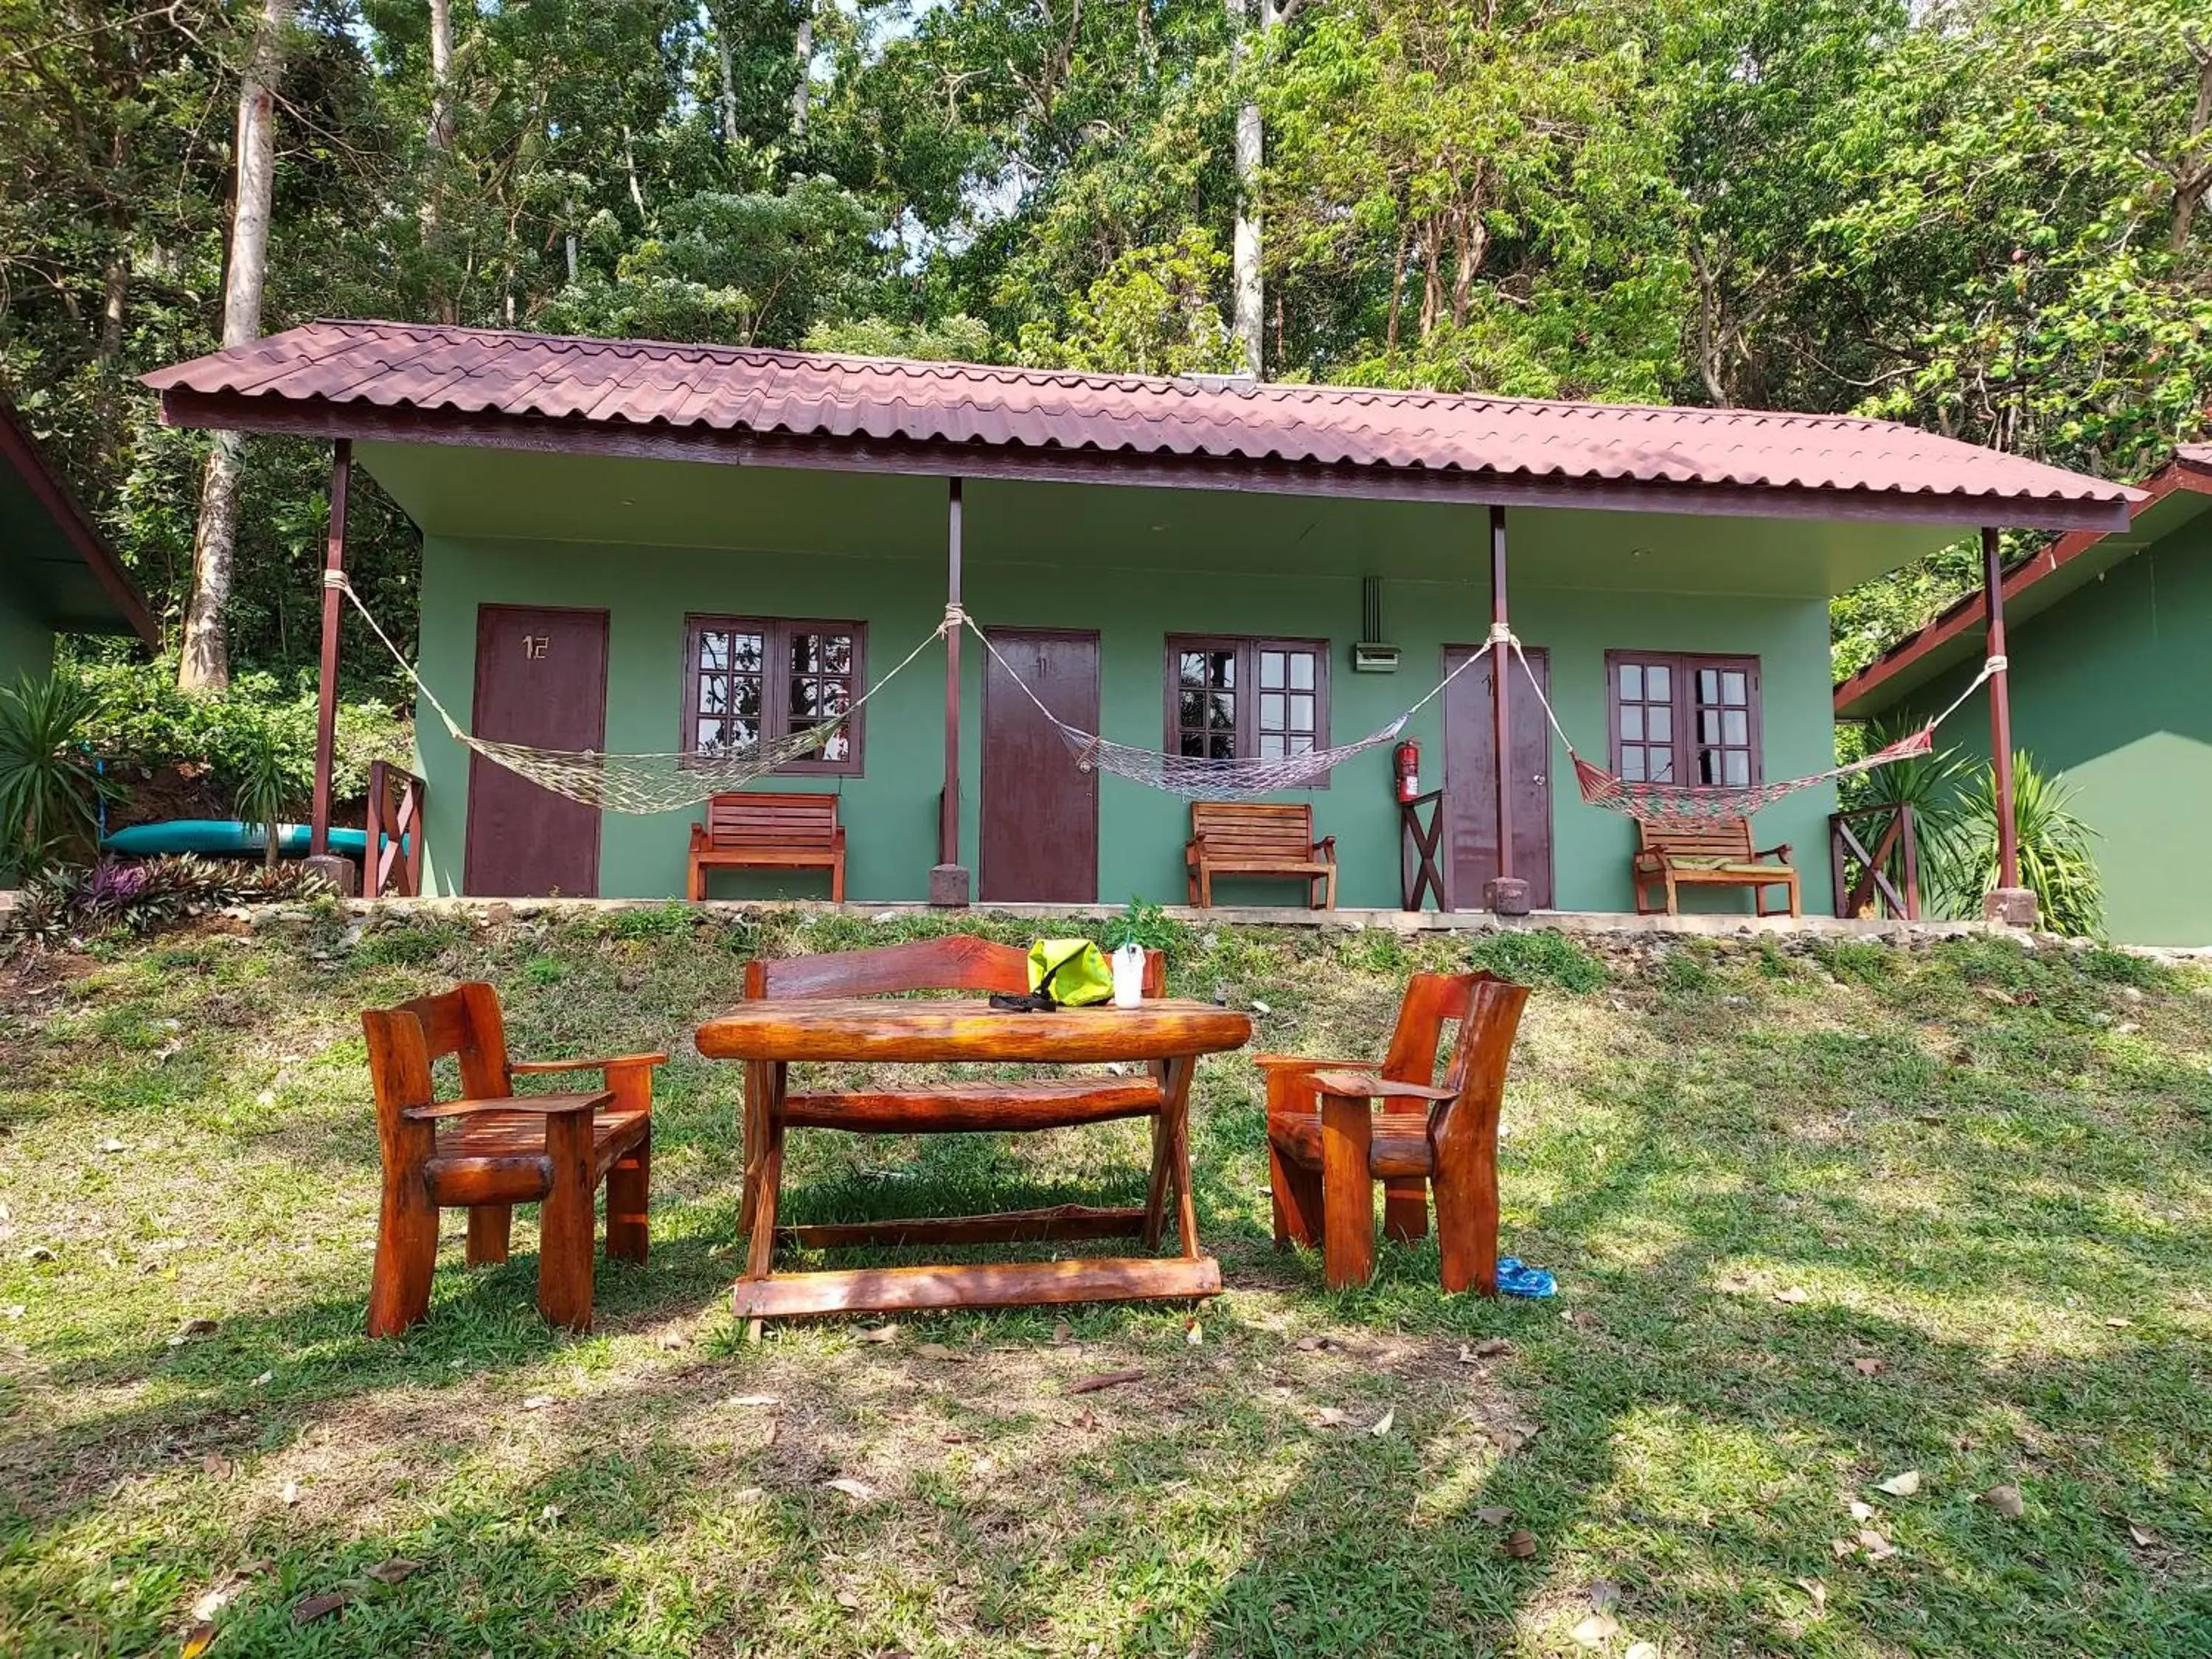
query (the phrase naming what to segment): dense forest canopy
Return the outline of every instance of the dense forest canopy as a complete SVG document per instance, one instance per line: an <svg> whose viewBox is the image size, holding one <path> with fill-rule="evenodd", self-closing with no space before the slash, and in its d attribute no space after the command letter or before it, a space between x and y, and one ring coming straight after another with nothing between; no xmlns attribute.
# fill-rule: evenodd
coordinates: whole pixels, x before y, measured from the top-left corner
<svg viewBox="0 0 2212 1659"><path fill-rule="evenodd" d="M217 345L236 187L234 108L259 52L274 66L275 158L263 327L344 314L1176 374L1260 362L1270 378L1877 413L2105 475L2132 478L2204 427L2212 379L2212 21L2195 0L0 0L0 378L173 626L190 591L206 435L165 431L135 375ZM228 629L235 664L283 672L311 661L326 456L314 446L258 438L246 446ZM1960 589L1972 562L1964 550L1838 602L1838 665L1850 669ZM383 616L412 617L413 532L371 487L355 505L356 580ZM364 690L380 680L379 654L349 649Z"/></svg>

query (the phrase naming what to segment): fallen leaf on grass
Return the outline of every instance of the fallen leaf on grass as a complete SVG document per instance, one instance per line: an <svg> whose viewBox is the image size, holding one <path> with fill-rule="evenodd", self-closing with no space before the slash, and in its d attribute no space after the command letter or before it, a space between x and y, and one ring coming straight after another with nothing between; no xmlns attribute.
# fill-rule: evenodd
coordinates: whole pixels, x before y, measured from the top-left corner
<svg viewBox="0 0 2212 1659"><path fill-rule="evenodd" d="M1878 1375L1886 1369L1886 1362L1877 1358L1862 1357L1852 1359L1851 1364L1863 1376L1870 1376Z"/></svg>
<svg viewBox="0 0 2212 1659"><path fill-rule="evenodd" d="M1867 1527L1859 1532L1857 1541L1870 1560L1884 1560L1897 1553L1895 1546L1877 1530Z"/></svg>
<svg viewBox="0 0 2212 1659"><path fill-rule="evenodd" d="M896 1339L899 1328L894 1323L860 1329L855 1334L859 1340L865 1342L879 1343L888 1342Z"/></svg>
<svg viewBox="0 0 2212 1659"><path fill-rule="evenodd" d="M1723 1276L1717 1283L1716 1288L1724 1294L1737 1295L1747 1293L1754 1287L1752 1279L1746 1276L1738 1274Z"/></svg>
<svg viewBox="0 0 2212 1659"><path fill-rule="evenodd" d="M1826 1586L1819 1580L1801 1577L1795 1582L1805 1590L1812 1602L1814 1611L1817 1613L1824 1611L1826 1596Z"/></svg>
<svg viewBox="0 0 2212 1659"><path fill-rule="evenodd" d="M1577 1309L1564 1310L1560 1316L1564 1322L1578 1329L1595 1329L1599 1325L1595 1316L1586 1310Z"/></svg>
<svg viewBox="0 0 2212 1659"><path fill-rule="evenodd" d="M296 1480L287 1480L280 1493L281 1501L288 1507L297 1505L301 1497L301 1490Z"/></svg>
<svg viewBox="0 0 2212 1659"><path fill-rule="evenodd" d="M1054 1346L1066 1346L1072 1341L1073 1334L1072 1325L1064 1320L1055 1322L1052 1330L1052 1341Z"/></svg>
<svg viewBox="0 0 2212 1659"><path fill-rule="evenodd" d="M951 1347L934 1342L926 1342L916 1346L913 1351L917 1358L939 1362L957 1362L965 1357Z"/></svg>
<svg viewBox="0 0 2212 1659"><path fill-rule="evenodd" d="M1510 1532L1504 1541L1503 1547L1508 1556L1516 1559L1529 1559L1536 1553L1536 1543L1532 1533L1523 1528Z"/></svg>
<svg viewBox="0 0 2212 1659"><path fill-rule="evenodd" d="M11 1321L21 1321L27 1310L25 1304L12 1304L0 1309L0 1314Z"/></svg>
<svg viewBox="0 0 2212 1659"><path fill-rule="evenodd" d="M521 1402L521 1409L526 1412L540 1410L553 1403L553 1397L543 1395L532 1395L525 1397Z"/></svg>
<svg viewBox="0 0 2212 1659"><path fill-rule="evenodd" d="M1832 1554L1839 1559L1847 1558L1855 1553L1858 1547L1854 1541L1843 1539L1831 1539L1830 1545Z"/></svg>
<svg viewBox="0 0 2212 1659"><path fill-rule="evenodd" d="M2157 1535L2150 1529L2130 1521L2127 1524L2130 1535L2133 1542L2139 1547L2148 1547L2157 1541Z"/></svg>
<svg viewBox="0 0 2212 1659"><path fill-rule="evenodd" d="M195 1318L186 1322L177 1333L167 1338L167 1345L173 1347L184 1346L187 1342L212 1334L218 1329L218 1322L209 1318Z"/></svg>
<svg viewBox="0 0 2212 1659"><path fill-rule="evenodd" d="M204 1473L217 1479L228 1479L233 1472L234 1467L231 1461L217 1455L210 1454L202 1458L201 1468Z"/></svg>
<svg viewBox="0 0 2212 1659"><path fill-rule="evenodd" d="M1604 1645L1618 1634L1620 1627L1616 1620L1607 1613L1594 1613L1584 1618L1575 1626L1572 1634L1577 1643L1584 1647L1597 1648Z"/></svg>
<svg viewBox="0 0 2212 1659"><path fill-rule="evenodd" d="M2019 1486L2010 1484L2002 1484L1993 1486L1981 1495L1981 1500L1999 1514L2008 1518L2019 1518L2024 1513L2024 1503Z"/></svg>
<svg viewBox="0 0 2212 1659"><path fill-rule="evenodd" d="M1872 1520L1877 1513L1874 1507L1857 1498L1852 1498L1848 1504L1849 1510L1854 1519L1863 1522Z"/></svg>
<svg viewBox="0 0 2212 1659"><path fill-rule="evenodd" d="M860 1606L860 1601L857 1595L849 1589L839 1589L834 1596L839 1606L849 1611L857 1611Z"/></svg>
<svg viewBox="0 0 2212 1659"><path fill-rule="evenodd" d="M1907 1497L1914 1495L1919 1489L1921 1478L1917 1469L1908 1469L1879 1483L1878 1490L1893 1496Z"/></svg>
<svg viewBox="0 0 2212 1659"><path fill-rule="evenodd" d="M264 1386L271 1381L273 1372L264 1371L251 1380L249 1386L257 1388Z"/></svg>
<svg viewBox="0 0 2212 1659"><path fill-rule="evenodd" d="M180 1659L197 1659L208 1650L216 1634L214 1624L204 1620L194 1625L187 1632L180 1650Z"/></svg>
<svg viewBox="0 0 2212 1659"><path fill-rule="evenodd" d="M1083 1379L1069 1386L1067 1392L1070 1395L1084 1395L1142 1380L1146 1373L1133 1369L1101 1374Z"/></svg>
<svg viewBox="0 0 2212 1659"><path fill-rule="evenodd" d="M1473 1345L1461 1345L1458 1356L1459 1363L1470 1364L1510 1353L1511 1350L1511 1344L1504 1338L1490 1338Z"/></svg>
<svg viewBox="0 0 2212 1659"><path fill-rule="evenodd" d="M2120 1316L2106 1317L2104 1322L2108 1328L2119 1328L2129 1327L2132 1322L2130 1319Z"/></svg>
<svg viewBox="0 0 2212 1659"><path fill-rule="evenodd" d="M1609 1612L1619 1604L1620 1593L1618 1584L1611 1581L1601 1579L1591 1583L1588 1589L1588 1597L1594 1611L1599 1613Z"/></svg>
<svg viewBox="0 0 2212 1659"><path fill-rule="evenodd" d="M1508 1506L1483 1506L1475 1510L1476 1518L1483 1524L1492 1526L1501 1525L1511 1517L1512 1510Z"/></svg>
<svg viewBox="0 0 2212 1659"><path fill-rule="evenodd" d="M125 1150L125 1143L119 1139L112 1137L102 1139L98 1146L98 1150L104 1153L118 1153Z"/></svg>
<svg viewBox="0 0 2212 1659"><path fill-rule="evenodd" d="M772 1395L763 1394L734 1395L724 1401L726 1407L739 1408L748 1408L774 1406L779 1403L779 1397Z"/></svg>
<svg viewBox="0 0 2212 1659"><path fill-rule="evenodd" d="M426 1564L417 1559L394 1557L366 1568L367 1576L378 1582L389 1585L396 1585L422 1568Z"/></svg>
<svg viewBox="0 0 2212 1659"><path fill-rule="evenodd" d="M1093 1412L1086 1408L1078 1413L1070 1425L1079 1431L1088 1432L1096 1431L1098 1426L1097 1419Z"/></svg>
<svg viewBox="0 0 2212 1659"><path fill-rule="evenodd" d="M679 1351L690 1346L692 1338L685 1332L675 1328L662 1332L656 1340L658 1348L670 1352Z"/></svg>
<svg viewBox="0 0 2212 1659"><path fill-rule="evenodd" d="M1381 1418L1376 1420L1368 1431L1372 1437L1380 1437L1389 1435L1395 1424L1395 1408L1387 1409Z"/></svg>
<svg viewBox="0 0 2212 1659"><path fill-rule="evenodd" d="M1809 1293L1802 1287L1793 1285L1775 1292L1773 1299L1778 1303L1793 1305L1803 1304L1809 1300Z"/></svg>
<svg viewBox="0 0 2212 1659"><path fill-rule="evenodd" d="M1188 1322L1185 1341L1190 1346L1201 1346L1204 1340L1202 1326L1195 1318Z"/></svg>
<svg viewBox="0 0 2212 1659"><path fill-rule="evenodd" d="M1343 1344L1330 1336L1309 1335L1298 1339L1295 1345L1297 1351L1307 1352L1324 1352L1340 1351Z"/></svg>
<svg viewBox="0 0 2212 1659"><path fill-rule="evenodd" d="M28 1247L21 1254L21 1259L27 1263L50 1262L56 1259L52 1249L41 1245Z"/></svg>
<svg viewBox="0 0 2212 1659"><path fill-rule="evenodd" d="M1657 1644L1648 1641L1640 1641L1632 1644L1626 1651L1625 1659L1662 1659L1661 1651Z"/></svg>
<svg viewBox="0 0 2212 1659"><path fill-rule="evenodd" d="M349 1603L350 1597L345 1591L333 1591L305 1599L295 1605L292 1611L292 1620L295 1627L303 1626L337 1612Z"/></svg>
<svg viewBox="0 0 2212 1659"><path fill-rule="evenodd" d="M1334 1407L1322 1407L1316 1419L1317 1426L1327 1427L1341 1426L1350 1421L1348 1414L1340 1409Z"/></svg>
<svg viewBox="0 0 2212 1659"><path fill-rule="evenodd" d="M841 1492L860 1502L872 1502L878 1495L876 1488L865 1480L850 1477L839 1477L825 1483L829 1488Z"/></svg>

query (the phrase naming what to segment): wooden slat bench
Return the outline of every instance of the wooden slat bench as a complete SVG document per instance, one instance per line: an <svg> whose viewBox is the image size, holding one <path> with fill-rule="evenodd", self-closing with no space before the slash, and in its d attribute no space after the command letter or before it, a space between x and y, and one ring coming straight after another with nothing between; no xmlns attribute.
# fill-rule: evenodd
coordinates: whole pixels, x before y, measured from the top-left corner
<svg viewBox="0 0 2212 1659"><path fill-rule="evenodd" d="M833 794L746 793L719 794L708 800L706 823L692 825L687 866L687 897L694 902L706 898L708 871L716 868L818 868L830 872L832 902L844 901L846 832L838 821L838 798Z"/></svg>
<svg viewBox="0 0 2212 1659"><path fill-rule="evenodd" d="M1638 822L1640 846L1632 863L1638 914L1677 914L1678 887L1684 885L1721 885L1750 887L1757 915L1784 915L1783 908L1768 908L1765 890L1775 886L1787 889L1786 915L1800 915L1799 875L1789 862L1791 848L1789 844L1753 851L1749 819L1738 817L1694 823ZM1647 902L1647 890L1656 886L1663 891L1663 902Z"/></svg>
<svg viewBox="0 0 2212 1659"><path fill-rule="evenodd" d="M1186 850L1188 900L1195 906L1211 907L1212 878L1225 875L1300 879L1308 884L1308 908L1334 910L1336 904L1336 867L1334 836L1314 840L1310 805L1195 800L1191 805L1192 836Z"/></svg>

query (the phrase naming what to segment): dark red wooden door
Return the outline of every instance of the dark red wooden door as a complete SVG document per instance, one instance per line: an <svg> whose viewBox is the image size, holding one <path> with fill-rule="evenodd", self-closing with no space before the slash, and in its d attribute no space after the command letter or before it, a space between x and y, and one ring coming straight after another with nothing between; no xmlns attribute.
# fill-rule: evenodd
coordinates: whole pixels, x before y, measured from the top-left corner
<svg viewBox="0 0 2212 1659"><path fill-rule="evenodd" d="M1484 884L1498 874L1492 659L1486 656L1448 685L1443 702L1446 840L1454 907L1464 909L1480 908ZM1532 906L1547 909L1553 905L1549 734L1546 719L1517 663L1511 663L1509 681L1515 875L1530 883ZM1548 694L1548 654L1539 648L1526 651L1530 669ZM1443 667L1448 673L1475 653L1476 647L1447 647Z"/></svg>
<svg viewBox="0 0 2212 1659"><path fill-rule="evenodd" d="M479 607L471 734L482 738L562 750L599 750L605 745L608 622L605 611L486 605ZM556 794L479 755L471 754L464 889L467 894L491 896L597 896L600 825L599 810Z"/></svg>
<svg viewBox="0 0 2212 1659"><path fill-rule="evenodd" d="M1066 741L1022 690L1024 684L1060 719L1086 732L1097 732L1100 717L1099 641L1096 632L991 629L988 635L1012 672L987 653L983 702L979 892L985 901L1092 903L1097 900L1098 787L1097 773L1079 769Z"/></svg>

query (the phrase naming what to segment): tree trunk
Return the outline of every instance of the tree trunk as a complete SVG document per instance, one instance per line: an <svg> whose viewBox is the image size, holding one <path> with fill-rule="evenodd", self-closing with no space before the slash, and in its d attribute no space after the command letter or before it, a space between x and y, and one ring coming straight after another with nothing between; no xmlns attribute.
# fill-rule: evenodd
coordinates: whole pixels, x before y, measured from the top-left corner
<svg viewBox="0 0 2212 1659"><path fill-rule="evenodd" d="M1261 210L1259 202L1260 176L1264 160L1264 131L1259 103L1243 88L1237 108L1234 153L1237 193L1233 233L1233 334L1243 357L1244 372L1257 379L1262 374L1262 340L1264 300ZM1252 58L1250 0L1228 0L1234 40L1232 63L1241 85ZM1260 19L1257 31L1263 48L1271 10L1270 0L1259 0Z"/></svg>
<svg viewBox="0 0 2212 1659"><path fill-rule="evenodd" d="M2170 247L2176 255L2186 251L2197 209L2212 186L2212 158L2207 158L2189 167L2177 167L2174 173L2175 191ZM2192 42L2190 48L2199 66L2198 90L2185 148L2193 152L2212 123L2212 47L2200 46Z"/></svg>
<svg viewBox="0 0 2212 1659"><path fill-rule="evenodd" d="M429 42L431 52L432 94L425 134L428 168L419 217L425 249L434 258L441 216L441 200L447 164L453 140L451 95L452 36L450 0L428 0ZM459 322L459 297L447 291L443 282L434 275L430 296L434 313L440 322L450 325Z"/></svg>
<svg viewBox="0 0 2212 1659"><path fill-rule="evenodd" d="M738 112L734 61L726 21L719 14L714 18L720 76L720 152L726 155L737 134Z"/></svg>
<svg viewBox="0 0 2212 1659"><path fill-rule="evenodd" d="M274 169L274 90L281 69L285 35L292 22L294 0L264 0L264 9L240 88L235 137L234 206L224 286L222 346L226 350L250 343L260 335ZM186 612L178 684L186 690L227 690L229 677L224 615L231 589L243 455L240 434L217 433L206 465L195 536L193 589Z"/></svg>
<svg viewBox="0 0 2212 1659"><path fill-rule="evenodd" d="M813 0L803 0L794 41L794 52L799 73L792 97L792 132L794 139L804 141L807 135L811 87L811 70L814 52L815 24Z"/></svg>

